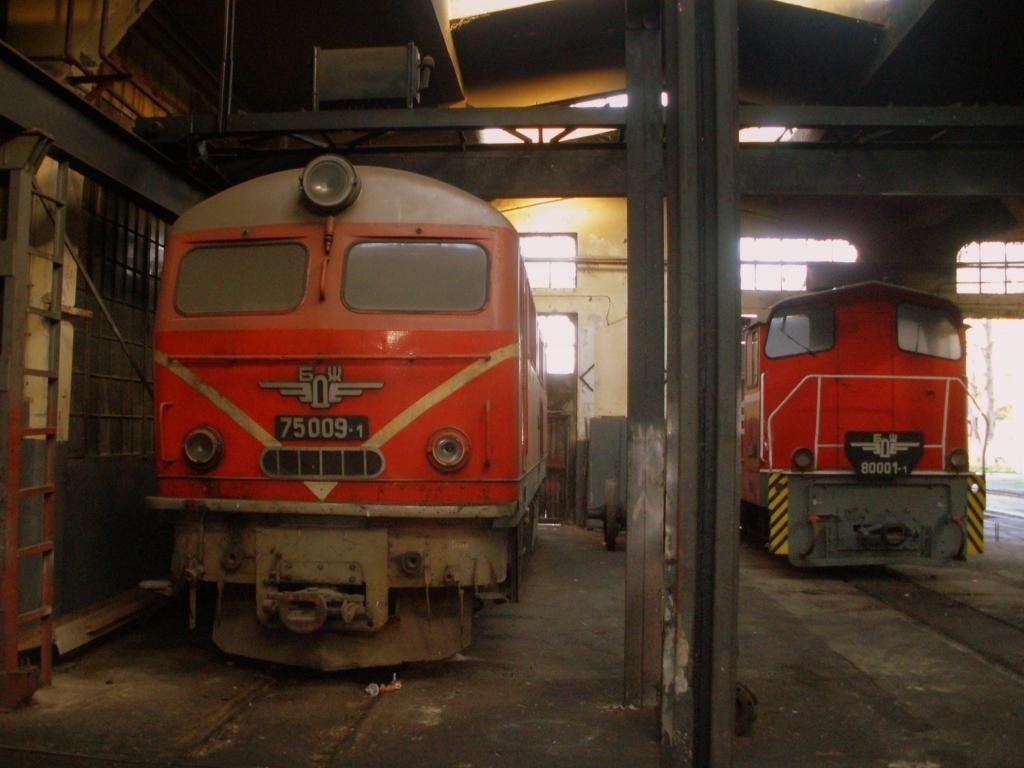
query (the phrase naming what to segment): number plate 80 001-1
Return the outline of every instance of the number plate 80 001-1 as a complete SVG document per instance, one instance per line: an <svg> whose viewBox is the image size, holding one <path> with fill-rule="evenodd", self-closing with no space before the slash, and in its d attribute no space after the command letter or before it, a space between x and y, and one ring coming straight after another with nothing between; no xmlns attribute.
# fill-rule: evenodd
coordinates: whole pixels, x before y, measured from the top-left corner
<svg viewBox="0 0 1024 768"><path fill-rule="evenodd" d="M277 415L274 422L275 436L278 440L296 440L346 441L366 440L369 436L368 416L358 415L334 416Z"/></svg>

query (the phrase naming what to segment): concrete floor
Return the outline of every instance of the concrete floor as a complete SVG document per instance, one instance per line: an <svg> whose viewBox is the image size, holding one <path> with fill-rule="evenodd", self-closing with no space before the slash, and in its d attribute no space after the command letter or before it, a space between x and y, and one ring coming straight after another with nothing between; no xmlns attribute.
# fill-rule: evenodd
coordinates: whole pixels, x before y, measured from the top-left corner
<svg viewBox="0 0 1024 768"><path fill-rule="evenodd" d="M489 607L477 617L475 642L464 654L443 663L410 665L400 672L403 690L371 699L363 691L366 674L313 674L233 660L218 653L203 635L186 632L181 616L158 613L60 664L53 687L39 691L30 707L0 718L0 767L48 766L396 766L478 768L486 766L658 766L655 714L620 706L624 552L605 553L599 533L570 528L545 528L519 604ZM986 558L966 568L823 572L799 571L745 543L742 550L740 676L761 699L753 734L736 740L736 766L876 766L883 768L1024 766L1024 546L990 537Z"/></svg>
<svg viewBox="0 0 1024 768"><path fill-rule="evenodd" d="M1024 543L1004 538L995 542L991 521L986 524L986 555L969 563L942 568L839 569L826 572L795 569L751 546L744 546L741 559L740 677L760 696L758 721L751 736L736 740L737 766L876 766L888 768L948 768L954 766L1019 768L1024 765Z"/></svg>
<svg viewBox="0 0 1024 768"><path fill-rule="evenodd" d="M61 665L51 688L39 691L30 707L0 718L0 766L188 765L207 766L385 766L450 767L578 765L592 767L657 766L656 723L653 712L621 707L624 552L606 553L599 534L572 528L545 529L518 604L488 606L477 618L474 644L464 653L446 662L408 666L400 672L403 690L373 698L365 695L366 675L346 673L320 675L232 660L218 653L205 638L181 630L182 616L157 615Z"/></svg>

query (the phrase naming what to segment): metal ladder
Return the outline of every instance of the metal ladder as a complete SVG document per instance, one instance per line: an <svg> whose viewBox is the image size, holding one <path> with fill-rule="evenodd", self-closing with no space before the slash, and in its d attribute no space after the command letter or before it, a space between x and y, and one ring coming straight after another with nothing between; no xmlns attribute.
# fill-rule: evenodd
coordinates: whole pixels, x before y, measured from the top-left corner
<svg viewBox="0 0 1024 768"><path fill-rule="evenodd" d="M38 687L52 683L56 447L58 431L59 372L68 164L58 164L54 194L43 193L35 184L35 174L52 142L45 136L26 134L0 147L0 172L8 173L5 238L0 241L0 278L2 282L2 342L0 346L0 434L4 435L5 463L2 486L3 497L0 536L2 543L3 571L0 588L0 711L9 710L27 701ZM39 637L39 663L33 664L21 650L30 634ZM48 244L44 249L33 246L32 238Z"/></svg>

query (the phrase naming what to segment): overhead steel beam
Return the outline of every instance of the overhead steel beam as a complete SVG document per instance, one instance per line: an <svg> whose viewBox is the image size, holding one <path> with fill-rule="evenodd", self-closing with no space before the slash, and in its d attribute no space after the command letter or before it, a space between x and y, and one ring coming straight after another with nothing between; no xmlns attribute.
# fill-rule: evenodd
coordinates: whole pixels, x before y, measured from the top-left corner
<svg viewBox="0 0 1024 768"><path fill-rule="evenodd" d="M476 108L454 109L443 108L344 110L311 112L257 113L236 113L226 117L224 131L218 130L217 115L199 115L180 117L143 118L136 122L136 132L148 140L158 143L175 143L188 136L198 137L301 133L327 133L344 131L477 130L488 128L556 127L624 127L626 118L623 108L524 107L520 108Z"/></svg>
<svg viewBox="0 0 1024 768"><path fill-rule="evenodd" d="M355 164L383 166L427 175L458 187L482 198L519 197L625 196L626 192L626 160L624 147L610 145L575 146L558 149L546 145L535 147L454 150L445 148L417 151L351 151L343 154ZM230 178L246 178L279 170L301 167L317 153L304 151L284 154L274 153L261 157L244 156L235 161L217 166Z"/></svg>
<svg viewBox="0 0 1024 768"><path fill-rule="evenodd" d="M901 128L1007 128L1024 129L1024 107L1013 106L953 107L939 107L795 105L746 105L739 108L739 121L741 126L778 126L808 128L851 127Z"/></svg>
<svg viewBox="0 0 1024 768"><path fill-rule="evenodd" d="M745 145L739 152L740 189L746 195L891 195L914 196L1024 196L1024 175L1019 172L1024 165L1024 146L996 149L955 146L920 148L903 147L873 148L866 146L823 147L791 145Z"/></svg>
<svg viewBox="0 0 1024 768"><path fill-rule="evenodd" d="M347 155L353 162L405 169L439 179L486 199L505 197L623 196L626 192L626 153L619 148L578 148L561 150L546 148L515 150L499 150L434 153L368 153L364 155L358 152Z"/></svg>
<svg viewBox="0 0 1024 768"><path fill-rule="evenodd" d="M595 108L553 107L538 107L449 109L445 108L349 110L273 113L239 113L228 116L224 130L219 132L217 115L170 116L138 119L135 133L155 143L176 143L189 136L199 138L217 136L338 132L342 131L479 130L487 128L556 127L592 127L625 128L626 109L605 107ZM835 127L1024 128L1024 107L881 107L794 105L749 105L740 107L740 126Z"/></svg>
<svg viewBox="0 0 1024 768"><path fill-rule="evenodd" d="M974 148L957 146L922 148L888 148L859 145L814 147L788 144L769 145L741 145L737 159L740 192L749 195L778 196L803 195L890 195L946 197L975 196L1024 196L1024 176L1017 170L1024 165L1024 148ZM442 148L418 151L357 151L345 153L356 164L385 166L429 175L487 199L514 197L626 196L626 155L624 145L577 145L560 149L546 146L460 150ZM264 160L248 158L223 167L231 178L264 173L301 166L313 156L309 153L271 154Z"/></svg>
<svg viewBox="0 0 1024 768"><path fill-rule="evenodd" d="M781 145L741 145L737 159L740 192L749 195L888 195L946 197L975 196L1024 196L1024 176L1018 171L1024 164L1024 147L976 148L957 146L922 148L874 148L866 146L816 147ZM469 190L485 198L521 196L620 196L626 195L626 153L621 147L577 147L572 149L528 148L476 151L446 151L415 153L350 153L355 162L401 168L430 175Z"/></svg>
<svg viewBox="0 0 1024 768"><path fill-rule="evenodd" d="M55 148L66 155L77 167L90 169L110 179L173 214L178 214L205 197L209 192L150 146L62 86L29 61L5 44L0 44L0 116L24 129L41 129L54 138Z"/></svg>

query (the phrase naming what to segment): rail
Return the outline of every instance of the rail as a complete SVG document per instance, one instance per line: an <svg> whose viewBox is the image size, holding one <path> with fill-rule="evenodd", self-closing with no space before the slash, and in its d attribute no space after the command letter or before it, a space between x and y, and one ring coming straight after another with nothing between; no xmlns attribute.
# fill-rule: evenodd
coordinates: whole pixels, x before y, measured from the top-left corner
<svg viewBox="0 0 1024 768"><path fill-rule="evenodd" d="M970 402L985 421L985 435L982 444L981 467L985 466L986 455L989 432L989 421L976 400L968 389L964 380L958 377L889 375L875 374L808 374L802 378L768 416L766 422L764 418L764 373L759 381L761 410L761 423L765 425L764 437L761 441L759 458L765 462L765 452L767 448L767 461L769 468L775 469L773 423L775 418L807 383L813 381L816 385L815 423L814 432L814 466L818 465L819 448L842 448L842 444L824 443L820 442L822 380L930 381L944 383L943 421L940 443L925 444L924 449L940 449L940 455L944 457L946 453L946 446L951 386L954 382L959 385Z"/></svg>

